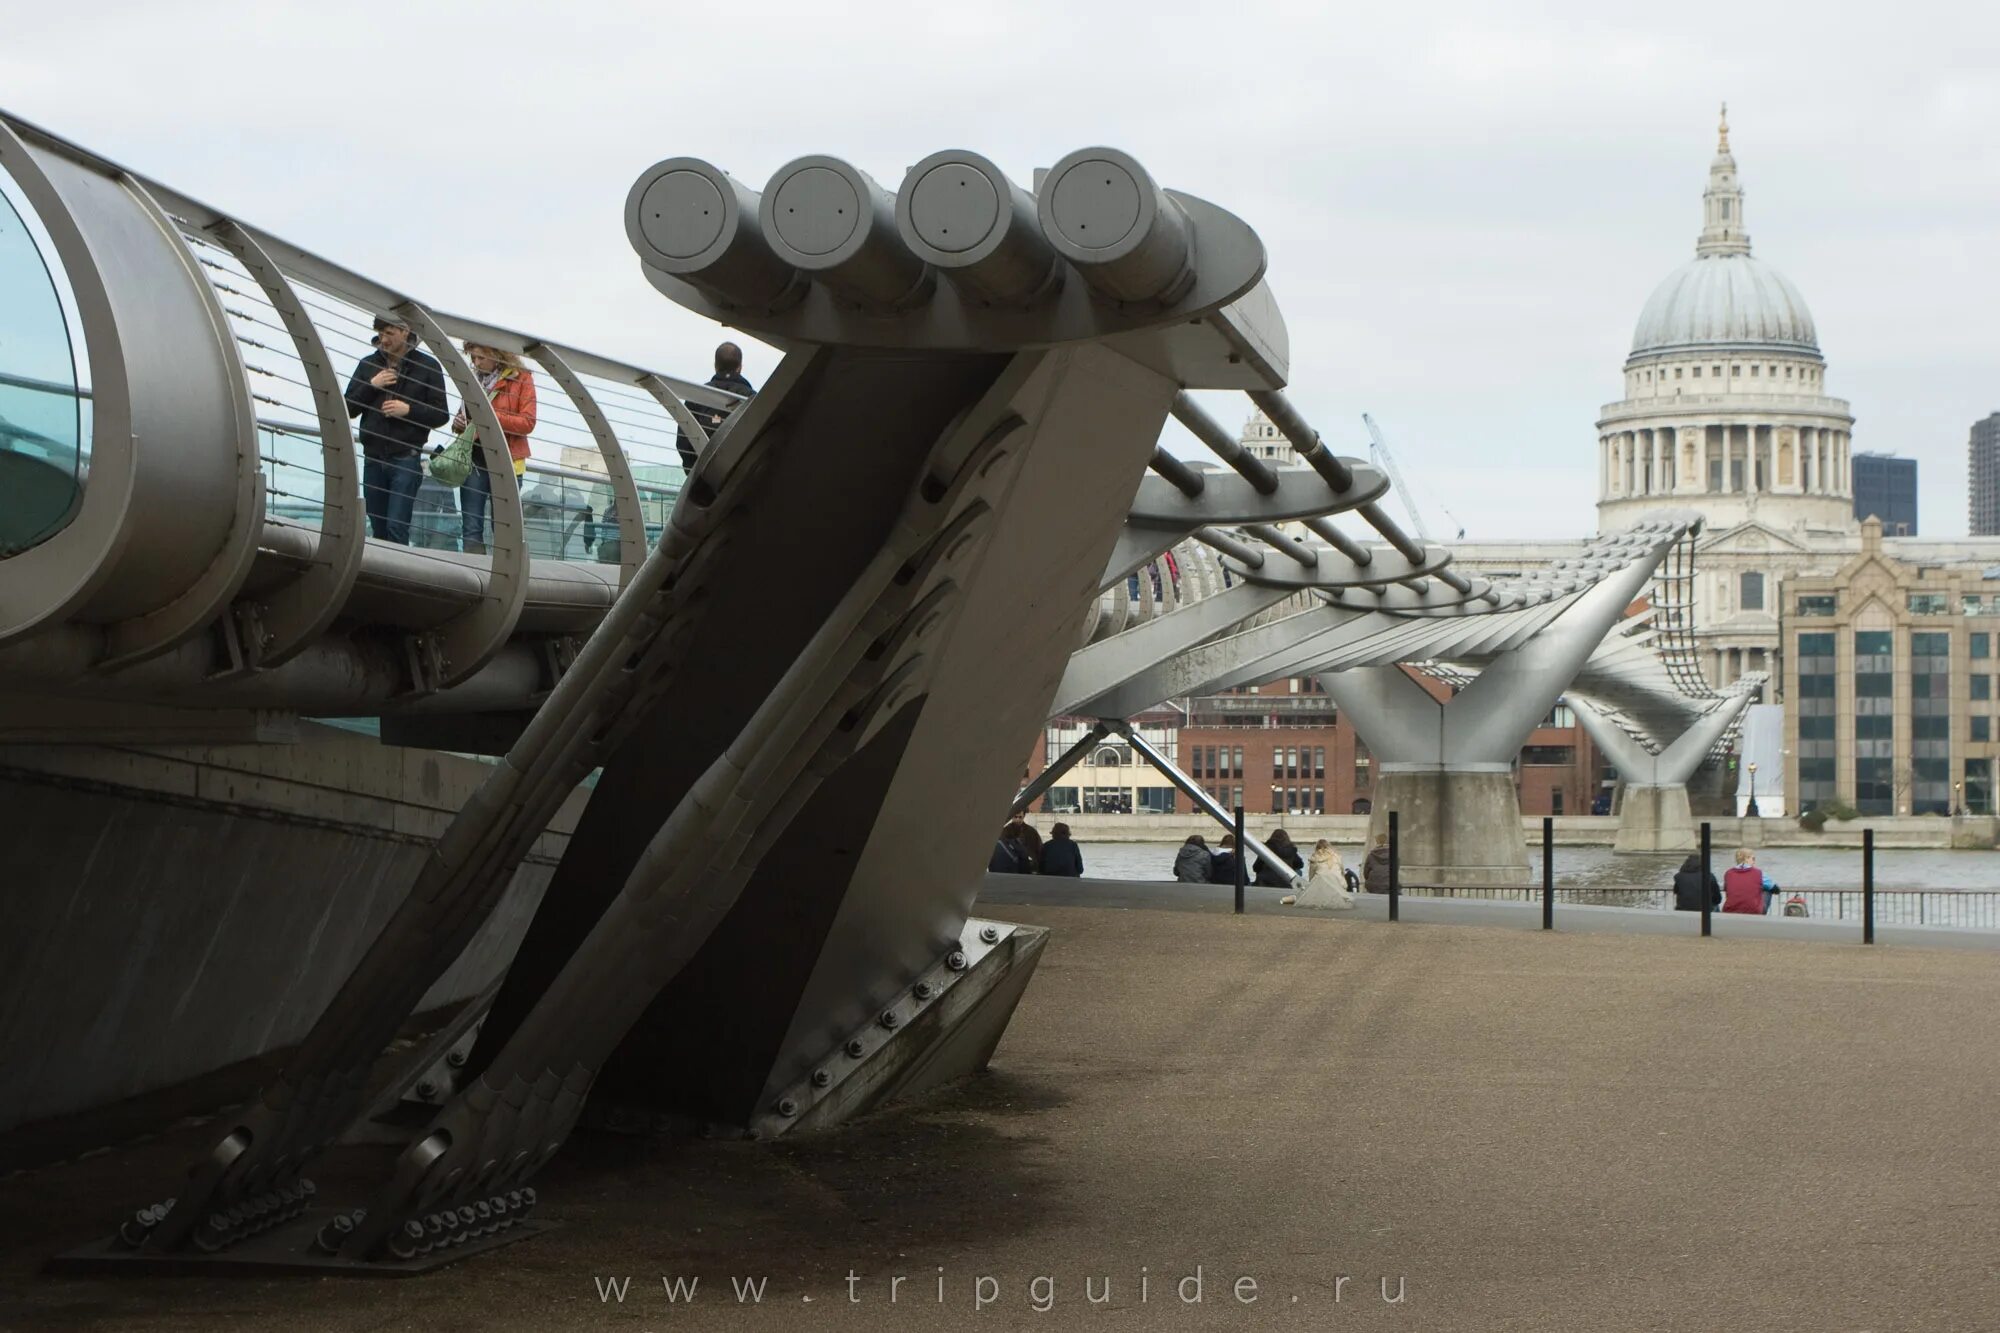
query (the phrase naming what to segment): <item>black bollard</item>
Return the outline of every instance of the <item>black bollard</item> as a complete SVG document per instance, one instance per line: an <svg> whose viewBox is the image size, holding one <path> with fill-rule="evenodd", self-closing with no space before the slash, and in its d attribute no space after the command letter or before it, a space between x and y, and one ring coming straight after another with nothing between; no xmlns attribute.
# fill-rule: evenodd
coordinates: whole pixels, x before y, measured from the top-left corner
<svg viewBox="0 0 2000 1333"><path fill-rule="evenodd" d="M1392 809L1387 815L1389 857L1388 916L1391 921L1399 920L1400 879L1398 813Z"/></svg>
<svg viewBox="0 0 2000 1333"><path fill-rule="evenodd" d="M1245 913L1246 873L1250 855L1246 842L1245 817L1244 807L1237 805L1234 809L1234 833L1236 845L1236 854L1234 868L1234 910L1237 915Z"/></svg>
<svg viewBox="0 0 2000 1333"><path fill-rule="evenodd" d="M1874 833L1872 829L1863 829L1863 943L1872 945L1874 940L1875 905L1874 888Z"/></svg>
<svg viewBox="0 0 2000 1333"><path fill-rule="evenodd" d="M1704 937L1711 936L1711 920L1712 904L1708 886L1711 878L1711 824L1705 820L1700 827L1701 880L1699 887L1701 922L1700 934Z"/></svg>
<svg viewBox="0 0 2000 1333"><path fill-rule="evenodd" d="M1543 820L1542 855L1543 866L1542 903L1542 926L1544 930L1553 930L1553 868L1552 864L1553 842L1553 816L1545 816Z"/></svg>

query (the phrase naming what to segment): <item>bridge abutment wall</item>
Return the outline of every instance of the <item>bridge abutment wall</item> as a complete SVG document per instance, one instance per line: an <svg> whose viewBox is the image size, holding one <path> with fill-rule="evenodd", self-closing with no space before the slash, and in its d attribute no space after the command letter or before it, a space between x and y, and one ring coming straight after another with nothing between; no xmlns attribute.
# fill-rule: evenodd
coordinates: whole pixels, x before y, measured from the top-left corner
<svg viewBox="0 0 2000 1333"><path fill-rule="evenodd" d="M410 887L435 838L491 766L472 757L383 746L372 738L309 724L300 745L120 748L91 746L0 747L0 797L9 815L0 861L9 927L0 936L0 1047L0 1132L175 1086L301 1040ZM572 797L523 863L493 919L425 997L419 1011L438 1010L480 993L504 968L566 844L586 793Z"/></svg>

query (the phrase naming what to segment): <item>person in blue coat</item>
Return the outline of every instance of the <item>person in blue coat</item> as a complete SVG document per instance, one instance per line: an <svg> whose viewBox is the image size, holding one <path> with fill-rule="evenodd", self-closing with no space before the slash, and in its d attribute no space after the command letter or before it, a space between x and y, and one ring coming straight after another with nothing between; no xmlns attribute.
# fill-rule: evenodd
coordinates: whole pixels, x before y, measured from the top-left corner
<svg viewBox="0 0 2000 1333"><path fill-rule="evenodd" d="M1081 878L1084 872L1084 860L1079 846L1073 841L1069 825L1060 822L1053 825L1049 839L1042 846L1040 860L1040 874Z"/></svg>

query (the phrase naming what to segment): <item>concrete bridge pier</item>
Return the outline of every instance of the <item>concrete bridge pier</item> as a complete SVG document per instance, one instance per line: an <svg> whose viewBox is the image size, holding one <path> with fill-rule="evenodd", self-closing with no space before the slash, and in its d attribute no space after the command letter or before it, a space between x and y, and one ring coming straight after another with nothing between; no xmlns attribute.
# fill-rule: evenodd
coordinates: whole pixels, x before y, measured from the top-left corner
<svg viewBox="0 0 2000 1333"><path fill-rule="evenodd" d="M1741 691L1722 698L1667 747L1655 753L1647 751L1635 737L1620 727L1612 714L1588 699L1570 695L1568 703L1595 744L1611 759L1624 784L1614 851L1623 855L1694 850L1698 844L1687 784L1715 744L1753 698L1755 691Z"/></svg>

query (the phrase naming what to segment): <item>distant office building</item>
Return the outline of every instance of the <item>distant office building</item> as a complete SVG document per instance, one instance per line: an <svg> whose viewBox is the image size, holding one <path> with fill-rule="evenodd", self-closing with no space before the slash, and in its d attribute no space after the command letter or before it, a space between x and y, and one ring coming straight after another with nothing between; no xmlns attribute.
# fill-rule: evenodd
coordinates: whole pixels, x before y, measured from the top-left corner
<svg viewBox="0 0 2000 1333"><path fill-rule="evenodd" d="M1873 452L1857 452L1852 457L1853 514L1858 521L1873 516L1881 520L1885 537L1918 536L1917 460Z"/></svg>
<svg viewBox="0 0 2000 1333"><path fill-rule="evenodd" d="M1861 553L1832 576L1805 575L1786 579L1784 677L1787 783L1802 810L1835 803L1850 804L1863 815L1993 813L1996 754L1995 669L2000 658L2000 582L1983 563L1917 564L1885 550L1877 523L1863 523Z"/></svg>
<svg viewBox="0 0 2000 1333"><path fill-rule="evenodd" d="M1969 530L1972 536L2000 535L2000 411L1972 424L1969 442Z"/></svg>

